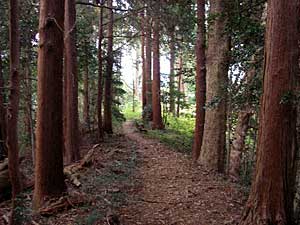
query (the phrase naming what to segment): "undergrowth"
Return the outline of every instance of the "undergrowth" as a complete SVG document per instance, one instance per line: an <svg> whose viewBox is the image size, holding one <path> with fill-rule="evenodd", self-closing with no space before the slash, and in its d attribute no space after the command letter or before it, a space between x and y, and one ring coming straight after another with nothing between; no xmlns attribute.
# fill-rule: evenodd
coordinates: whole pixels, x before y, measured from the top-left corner
<svg viewBox="0 0 300 225"><path fill-rule="evenodd" d="M194 118L186 117L179 117L179 118L171 116L168 116L165 125L165 129L163 130L153 130L149 129L147 133L145 133L145 136L150 138L154 138L159 140L163 143L169 146L173 149L177 151L185 154L189 154L191 152L193 140L194 126L195 121ZM139 123L142 121L138 121Z"/></svg>

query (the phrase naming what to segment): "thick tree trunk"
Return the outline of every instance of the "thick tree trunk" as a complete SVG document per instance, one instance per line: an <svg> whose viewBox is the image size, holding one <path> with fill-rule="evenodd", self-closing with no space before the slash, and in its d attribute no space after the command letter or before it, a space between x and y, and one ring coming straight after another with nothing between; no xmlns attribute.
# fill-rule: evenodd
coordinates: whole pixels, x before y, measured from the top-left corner
<svg viewBox="0 0 300 225"><path fill-rule="evenodd" d="M198 29L197 33L196 54L196 119L194 139L192 156L194 162L198 159L200 155L203 137L205 117L205 111L204 106L205 108L206 90L206 82L205 59L205 0L197 0L197 13Z"/></svg>
<svg viewBox="0 0 300 225"><path fill-rule="evenodd" d="M172 27L170 33L170 42L169 46L170 50L170 72L169 83L170 101L170 105L169 112L173 114L175 117L175 87L174 83L175 73L175 50L176 52L175 45L175 27Z"/></svg>
<svg viewBox="0 0 300 225"><path fill-rule="evenodd" d="M7 136L8 158L8 162L9 174L12 187L12 196L14 200L21 191L22 187L20 174L19 167L19 157L18 134L18 122L19 100L20 89L19 78L20 51L19 16L19 0L10 0L9 11L10 11L9 16L9 29L10 61L10 80L11 88L9 96L9 105L7 111Z"/></svg>
<svg viewBox="0 0 300 225"><path fill-rule="evenodd" d="M109 8L109 14L108 33L107 31L108 36L107 53L107 66L105 84L105 89L104 108L104 131L109 134L113 133L112 122L112 86L113 66L113 15L113 10ZM107 5L110 8L112 8L112 0L108 0Z"/></svg>
<svg viewBox="0 0 300 225"><path fill-rule="evenodd" d="M103 65L102 50L103 30L103 8L100 8L99 19L99 29L98 52L98 92L97 107L98 127L98 137L99 141L102 141L104 138L103 122L102 117L102 109L103 89Z"/></svg>
<svg viewBox="0 0 300 225"><path fill-rule="evenodd" d="M209 27L208 38L207 63L207 68L206 107L205 121L203 138L203 142L201 150L200 159L201 163L205 165L210 169L220 172L224 172L225 156L226 130L226 102L228 77L229 55L229 37L226 31L227 16L226 9L227 1L211 0L210 3L210 15L216 16Z"/></svg>
<svg viewBox="0 0 300 225"><path fill-rule="evenodd" d="M152 103L153 119L152 128L155 129L163 129L164 127L162 119L161 111L160 92L160 52L159 48L160 42L160 20L158 15L156 15L154 20L153 39L153 72L152 93Z"/></svg>
<svg viewBox="0 0 300 225"><path fill-rule="evenodd" d="M41 207L47 197L58 196L67 190L64 182L63 167L63 114L62 110L63 98L62 94L63 82L63 37L64 1L56 0L49 1L45 0L40 0L40 7L39 36L38 67L38 102L37 119L36 142L35 184L34 197L34 208L37 209Z"/></svg>
<svg viewBox="0 0 300 225"><path fill-rule="evenodd" d="M145 17L143 12L141 15L141 50L142 68L142 109L144 109L146 107L147 103L147 90L146 69L145 46Z"/></svg>
<svg viewBox="0 0 300 225"><path fill-rule="evenodd" d="M65 107L66 111L64 113L66 116L65 130L64 139L65 145L65 155L66 163L69 164L79 160L80 156L79 147L79 131L78 124L79 126L78 115L78 82L77 61L76 38L76 11L75 0L65 0L65 5L64 36L65 58L64 67L65 65L65 76L66 88Z"/></svg>
<svg viewBox="0 0 300 225"><path fill-rule="evenodd" d="M240 225L282 225L293 224L293 210L294 182L295 174L294 174L296 142L296 120L294 102L291 96L295 91L296 77L298 74L298 64L299 12L299 0L284 1L276 0L268 0L268 13L266 39L265 46L265 64L263 94L261 109L258 144L257 149L257 156L255 176L252 185L250 195Z"/></svg>
<svg viewBox="0 0 300 225"><path fill-rule="evenodd" d="M84 68L83 75L83 113L83 118L84 124L86 129L90 130L90 108L89 91L89 71L88 58L87 51L86 51Z"/></svg>
<svg viewBox="0 0 300 225"><path fill-rule="evenodd" d="M2 63L2 54L0 50L0 161L7 157L7 147L5 143L6 141L6 110L4 106L4 94L3 96L4 84L3 72Z"/></svg>

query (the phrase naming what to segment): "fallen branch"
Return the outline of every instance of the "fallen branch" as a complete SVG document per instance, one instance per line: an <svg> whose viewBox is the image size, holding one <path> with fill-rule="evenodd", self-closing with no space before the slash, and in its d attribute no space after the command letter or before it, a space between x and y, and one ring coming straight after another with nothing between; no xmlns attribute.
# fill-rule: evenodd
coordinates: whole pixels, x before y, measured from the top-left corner
<svg viewBox="0 0 300 225"><path fill-rule="evenodd" d="M50 204L47 206L39 210L39 214L42 216L51 216L58 213L68 209L73 208L77 206L79 206L86 202L85 200L74 197L70 197L67 196L63 197L62 197L55 202Z"/></svg>
<svg viewBox="0 0 300 225"><path fill-rule="evenodd" d="M72 184L73 184L77 187L81 186L81 182L79 180L80 174L79 176L79 171L80 171L84 168L92 165L94 161L94 155L95 151L99 146L99 144L95 145L94 145L92 149L88 151L88 152L84 157L83 159L78 162L75 163L65 167L64 169L64 173L66 177L68 177Z"/></svg>

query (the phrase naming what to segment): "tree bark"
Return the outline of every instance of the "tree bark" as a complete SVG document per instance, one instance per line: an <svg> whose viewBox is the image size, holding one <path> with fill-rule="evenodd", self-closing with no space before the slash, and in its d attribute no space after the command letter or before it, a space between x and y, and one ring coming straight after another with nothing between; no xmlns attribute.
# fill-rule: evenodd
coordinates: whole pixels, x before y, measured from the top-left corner
<svg viewBox="0 0 300 225"><path fill-rule="evenodd" d="M198 29L197 33L196 52L196 119L194 139L192 157L194 161L198 160L200 155L203 137L205 118L205 112L206 88L206 80L205 57L205 0L197 0L197 19Z"/></svg>
<svg viewBox="0 0 300 225"><path fill-rule="evenodd" d="M242 107L238 115L237 124L235 130L234 139L232 143L231 150L228 154L229 154L229 159L227 163L228 167L228 174L230 178L234 181L238 181L240 176L240 171L242 160L242 154L244 150L245 146L245 141L246 137L249 127L249 123L250 119L253 114L253 108L249 102L246 102ZM257 71L257 68L254 67L255 63L257 63L257 60L253 54L251 64L253 64L251 68L246 72L246 84L250 84L254 78ZM249 89L246 93L246 97L250 102L251 94L252 94Z"/></svg>
<svg viewBox="0 0 300 225"><path fill-rule="evenodd" d="M104 138L103 122L102 117L102 109L103 89L103 65L102 50L103 30L103 8L100 8L99 19L99 31L98 50L98 95L97 106L98 126L98 135L99 141L102 141Z"/></svg>
<svg viewBox="0 0 300 225"><path fill-rule="evenodd" d="M152 74L152 29L150 13L150 9L146 9L145 24L145 67L146 87L146 104L147 102L146 108L144 108L143 114L145 122L146 121L151 121L152 119L152 82L151 78Z"/></svg>
<svg viewBox="0 0 300 225"><path fill-rule="evenodd" d="M8 152L7 151L7 147L5 143L6 141L6 111L4 105L4 94L3 96L4 84L3 72L2 61L2 54L0 50L0 143L0 161L7 157Z"/></svg>
<svg viewBox="0 0 300 225"><path fill-rule="evenodd" d="M65 68L66 96L66 111L63 113L66 114L65 134L65 155L66 163L70 164L80 159L79 144L79 134L78 127L79 123L78 118L78 83L77 60L76 37L76 9L75 0L65 0L65 4L64 35L65 59L65 63L64 64Z"/></svg>
<svg viewBox="0 0 300 225"><path fill-rule="evenodd" d="M10 82L11 88L9 96L9 106L7 110L7 135L8 159L8 163L10 180L12 187L12 198L15 199L17 195L21 192L22 188L20 173L19 168L19 157L18 134L18 122L19 100L20 89L19 78L20 51L20 44L19 21L19 0L10 0L9 11L10 11L9 16L9 29L10 61Z"/></svg>
<svg viewBox="0 0 300 225"><path fill-rule="evenodd" d="M299 29L299 0L284 1L276 0L268 0L268 14L265 47L265 59L263 93L260 116L260 122L255 176L253 181L249 198L240 225L282 225L293 224L293 214L294 181L295 175L294 171L296 150L296 112L291 95L295 93L296 78L299 72L298 63L299 51L298 47Z"/></svg>
<svg viewBox="0 0 300 225"><path fill-rule="evenodd" d="M89 131L90 129L90 108L89 91L89 70L88 59L87 50L86 50L84 67L83 76L83 97L83 118L85 126Z"/></svg>
<svg viewBox="0 0 300 225"><path fill-rule="evenodd" d="M170 70L169 83L170 101L170 105L169 112L173 114L175 117L175 87L174 83L175 73L175 53L176 49L175 48L175 27L173 26L170 31L170 35L169 33L170 38L170 42L169 46L170 50Z"/></svg>
<svg viewBox="0 0 300 225"><path fill-rule="evenodd" d="M153 72L152 93L152 105L153 119L152 128L155 129L163 129L164 127L162 119L161 111L160 92L160 52L159 48L160 42L160 19L158 15L155 15L154 21L153 36ZM159 9L157 6L157 11L159 11Z"/></svg>
<svg viewBox="0 0 300 225"><path fill-rule="evenodd" d="M143 12L141 15L141 50L142 68L142 109L144 109L146 107L147 103L147 86L146 73L145 48L145 16Z"/></svg>
<svg viewBox="0 0 300 225"><path fill-rule="evenodd" d="M33 204L35 209L40 208L47 197L58 196L62 194L66 191L66 186L64 182L63 167L63 113L62 108L63 98L62 94L63 86L63 38L64 12L64 1L56 0L49 1L45 0L40 0L39 36L38 69L38 100L37 119L36 142L35 184L34 196L34 200Z"/></svg>
<svg viewBox="0 0 300 225"><path fill-rule="evenodd" d="M228 75L229 57L229 36L226 32L227 16L226 7L227 1L210 0L210 15L215 17L211 22L208 33L207 67L206 106L205 123L204 127L203 142L201 150L200 159L201 163L205 165L208 168L220 172L224 172L225 158L226 128L226 108Z"/></svg>
<svg viewBox="0 0 300 225"><path fill-rule="evenodd" d="M105 89L104 108L104 131L109 134L113 133L112 122L112 86L113 66L113 18L112 1L113 0L108 0L107 5L110 9L108 10L109 12L108 34L107 55L107 66L105 84Z"/></svg>
<svg viewBox="0 0 300 225"><path fill-rule="evenodd" d="M240 176L240 170L242 159L242 154L245 147L245 141L248 129L249 129L249 122L251 117L253 113L251 109L245 109L241 111L240 110L238 117L237 124L235 129L234 140L232 144L232 148L230 154L229 174L230 178L234 181L238 181Z"/></svg>

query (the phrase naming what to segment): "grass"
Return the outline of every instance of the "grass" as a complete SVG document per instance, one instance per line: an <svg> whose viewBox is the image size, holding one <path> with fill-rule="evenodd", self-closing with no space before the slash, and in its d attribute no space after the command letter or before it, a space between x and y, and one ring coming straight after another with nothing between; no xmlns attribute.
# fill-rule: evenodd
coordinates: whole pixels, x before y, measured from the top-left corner
<svg viewBox="0 0 300 225"><path fill-rule="evenodd" d="M142 107L137 107L134 113L132 110L132 108L126 107L123 111L124 114L127 121L130 120L135 120L141 118L142 113L141 108Z"/></svg>
<svg viewBox="0 0 300 225"><path fill-rule="evenodd" d="M178 118L170 115L168 115L165 122L165 130L154 130L148 129L148 132L144 135L147 137L157 139L163 143L169 146L173 149L179 152L187 154L191 152L193 140L193 136L195 123L195 119L187 116L185 117L183 116ZM132 111L131 105L127 105L122 112L125 116L126 120L134 120L139 124L143 123L141 116L142 115L141 106L137 106L135 112Z"/></svg>
<svg viewBox="0 0 300 225"><path fill-rule="evenodd" d="M190 153L192 148L193 138L194 126L195 122L194 118L182 117L177 118L169 115L166 124L166 129L164 130L149 130L146 135L148 137L157 139L174 149L181 153L188 154Z"/></svg>

